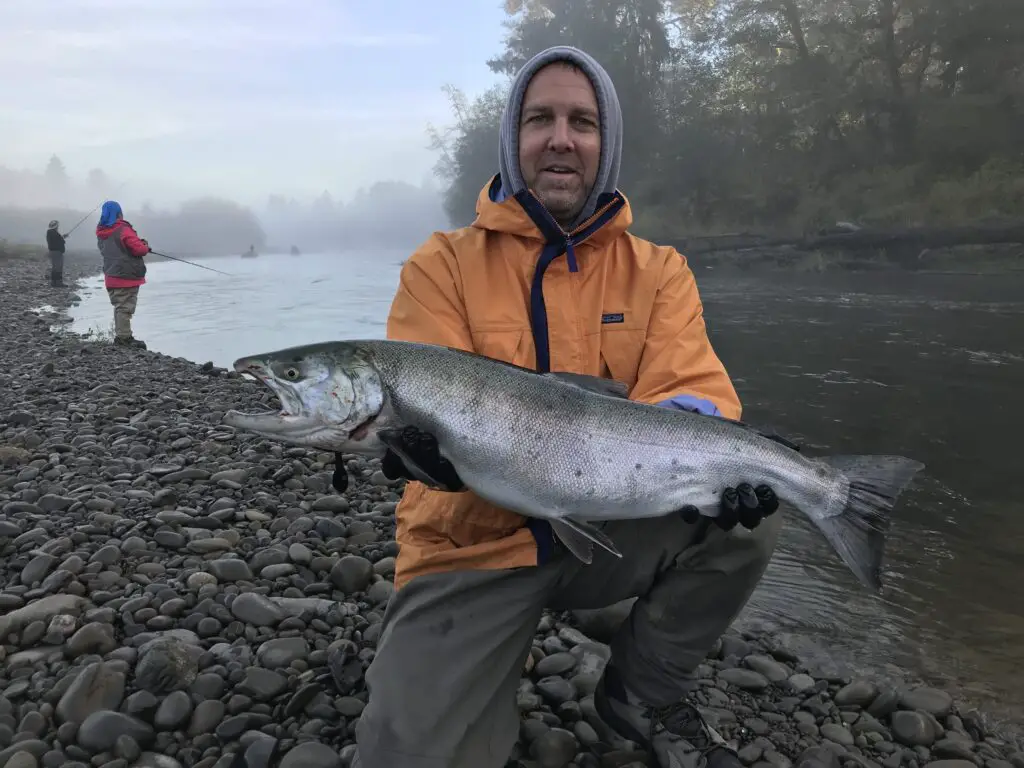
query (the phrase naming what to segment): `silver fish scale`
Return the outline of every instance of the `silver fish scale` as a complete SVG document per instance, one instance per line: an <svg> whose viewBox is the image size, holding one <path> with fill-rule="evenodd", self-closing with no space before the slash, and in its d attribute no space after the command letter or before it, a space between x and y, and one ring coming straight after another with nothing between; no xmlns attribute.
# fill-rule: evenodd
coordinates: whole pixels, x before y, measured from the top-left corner
<svg viewBox="0 0 1024 768"><path fill-rule="evenodd" d="M742 482L770 484L780 498L821 519L840 513L846 498L846 479L836 470L726 421L594 394L543 376L447 349L422 347L412 356L396 346L363 342L363 349L372 356L398 420L431 432L465 481L493 503L528 516L554 518L571 516L584 521L662 516L690 503L714 517L722 489Z"/></svg>

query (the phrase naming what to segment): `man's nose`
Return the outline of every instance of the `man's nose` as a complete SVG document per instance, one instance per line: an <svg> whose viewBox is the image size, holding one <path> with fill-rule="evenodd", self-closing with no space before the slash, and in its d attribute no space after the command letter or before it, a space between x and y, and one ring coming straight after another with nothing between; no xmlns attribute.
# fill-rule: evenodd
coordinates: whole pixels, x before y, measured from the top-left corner
<svg viewBox="0 0 1024 768"><path fill-rule="evenodd" d="M552 132L549 144L552 150L564 152L569 151L573 148L573 138L568 119L564 117L554 119Z"/></svg>

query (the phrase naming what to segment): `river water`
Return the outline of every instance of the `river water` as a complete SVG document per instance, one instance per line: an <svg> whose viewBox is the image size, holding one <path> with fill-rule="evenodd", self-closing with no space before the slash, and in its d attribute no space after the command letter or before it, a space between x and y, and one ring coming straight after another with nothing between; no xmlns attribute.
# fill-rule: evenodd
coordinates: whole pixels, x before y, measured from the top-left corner
<svg viewBox="0 0 1024 768"><path fill-rule="evenodd" d="M712 341L735 381L745 407L744 419L801 441L808 453L894 453L924 461L926 468L898 506L888 544L886 586L879 597L864 590L802 515L790 513L777 554L739 623L776 629L791 647L826 649L830 658L877 670L896 664L936 684L959 688L968 699L1012 721L1024 721L1024 493L1015 483L1022 468L1024 420L1024 275L935 275L900 273L729 273L699 267L697 273ZM177 263L153 263L134 323L135 333L157 351L224 366L246 353L334 338L380 337L404 254L225 257L202 262L233 274L229 278ZM74 331L110 330L111 310L99 278L85 284L82 303L73 311Z"/></svg>

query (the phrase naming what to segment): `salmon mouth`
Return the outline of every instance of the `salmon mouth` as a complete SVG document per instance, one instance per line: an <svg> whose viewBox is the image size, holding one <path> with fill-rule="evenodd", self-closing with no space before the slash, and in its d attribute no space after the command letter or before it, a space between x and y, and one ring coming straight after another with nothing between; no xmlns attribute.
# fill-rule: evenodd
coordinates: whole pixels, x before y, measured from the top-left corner
<svg viewBox="0 0 1024 768"><path fill-rule="evenodd" d="M296 433L308 433L321 427L315 420L300 414L292 414L284 410L276 411L269 411L247 412L233 409L226 412L221 422L228 426L269 436L284 436Z"/></svg>
<svg viewBox="0 0 1024 768"><path fill-rule="evenodd" d="M227 410L222 420L225 425L235 428L273 437L292 437L299 438L323 428L319 421L309 415L300 399L287 387L282 385L271 376L265 374L261 366L251 363L243 366L236 362L235 368L243 375L263 385L275 395L280 403L280 410L243 411L236 409Z"/></svg>

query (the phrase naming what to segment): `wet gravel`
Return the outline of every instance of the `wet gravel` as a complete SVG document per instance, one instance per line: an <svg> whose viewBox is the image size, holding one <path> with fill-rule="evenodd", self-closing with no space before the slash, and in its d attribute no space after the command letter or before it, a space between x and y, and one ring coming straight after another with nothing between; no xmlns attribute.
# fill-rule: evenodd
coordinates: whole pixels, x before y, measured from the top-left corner
<svg viewBox="0 0 1024 768"><path fill-rule="evenodd" d="M40 263L15 259L0 262L0 538L0 768L179 768L338 768L351 762L354 728L367 697L362 675L371 661L392 586L396 547L393 514L402 486L387 482L375 463L349 456L350 485L343 495L331 489L332 455L278 445L222 426L225 409L273 403L267 391L213 366L76 337L58 329L61 311L75 300L74 288L49 288ZM738 750L744 764L758 768L829 766L968 768L1024 768L1024 743L992 731L980 712L958 710L948 692L896 681L889 685L805 663L767 636L728 633L703 663L695 702ZM591 694L609 654L607 615L544 615L517 695L522 734L508 765L543 768L606 768L653 765L644 753L609 730L596 715ZM67 282L90 269L71 264ZM43 304L58 308L55 316L32 311Z"/></svg>

